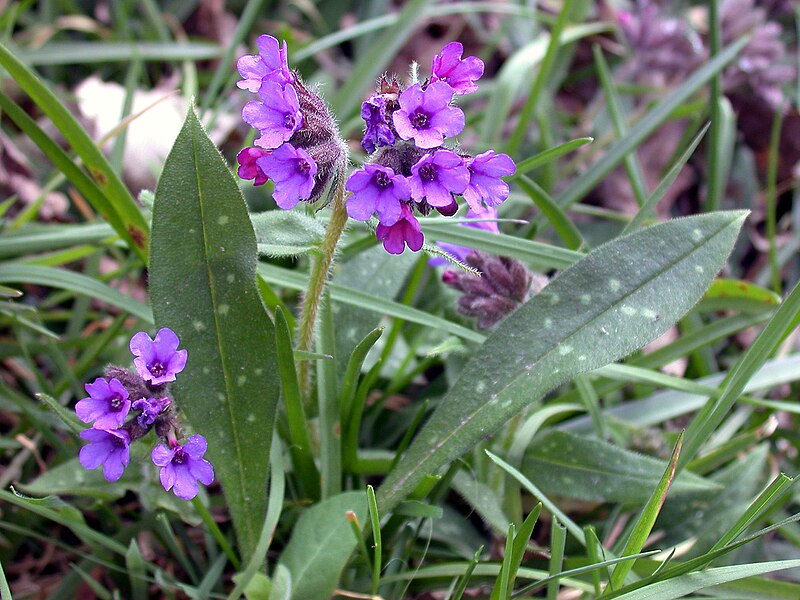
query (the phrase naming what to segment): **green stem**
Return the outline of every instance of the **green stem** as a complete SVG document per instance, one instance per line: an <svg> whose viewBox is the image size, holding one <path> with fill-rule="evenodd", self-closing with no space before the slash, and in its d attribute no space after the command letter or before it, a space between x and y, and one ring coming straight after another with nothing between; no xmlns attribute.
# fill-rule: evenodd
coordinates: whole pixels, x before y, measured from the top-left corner
<svg viewBox="0 0 800 600"><path fill-rule="evenodd" d="M239 559L210 513L199 498L195 497L192 501L194 508L205 524L214 538L228 558L233 567L238 571L241 565Z"/></svg>
<svg viewBox="0 0 800 600"><path fill-rule="evenodd" d="M304 351L313 351L314 332L317 317L323 293L333 261L337 245L346 224L348 216L345 207L345 170L347 162L343 161L344 166L340 170L338 181L332 204L332 211L325 236L321 242L319 254L314 257L307 290L305 292L299 320L298 341L298 349ZM311 361L304 360L299 362L299 377L302 396L307 402L310 397Z"/></svg>

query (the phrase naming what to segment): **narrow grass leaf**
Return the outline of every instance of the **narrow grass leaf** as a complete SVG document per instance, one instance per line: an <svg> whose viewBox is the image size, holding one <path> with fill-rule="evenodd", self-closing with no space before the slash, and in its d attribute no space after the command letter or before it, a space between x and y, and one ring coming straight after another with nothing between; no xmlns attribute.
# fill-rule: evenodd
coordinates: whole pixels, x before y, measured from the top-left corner
<svg viewBox="0 0 800 600"><path fill-rule="evenodd" d="M548 600L556 600L560 586L560 575L562 571L566 541L566 527L560 523L555 517L551 524L551 540L550 557L548 567L550 575L550 580L547 585L547 596Z"/></svg>
<svg viewBox="0 0 800 600"><path fill-rule="evenodd" d="M6 258L40 252L46 252L83 244L98 244L111 238L115 235L113 229L106 223L93 223L92 224L70 225L50 225L43 227L28 227L13 231L4 231L0 243L0 258Z"/></svg>
<svg viewBox="0 0 800 600"><path fill-rule="evenodd" d="M132 600L146 600L148 596L145 578L146 574L146 563L142 555L137 542L135 538L131 538L125 557L125 560L128 578L131 588L131 596Z"/></svg>
<svg viewBox="0 0 800 600"><path fill-rule="evenodd" d="M385 512L416 488L427 474L433 474L503 425L510 417L560 383L582 373L608 364L624 357L667 330L697 302L730 253L746 213L728 212L678 219L614 240L594 250L550 282L547 288L505 319L481 346L379 490L379 502ZM666 287L673 291L668 296L662 293Z"/></svg>
<svg viewBox="0 0 800 600"><path fill-rule="evenodd" d="M455 587L451 600L461 600L466 590L473 573L479 561L485 546L481 546L475 553L473 557L468 564L463 574L459 577L457 585Z"/></svg>
<svg viewBox="0 0 800 600"><path fill-rule="evenodd" d="M676 443L667 467L662 477L648 501L643 508L633 528L621 554L628 555L638 553L643 547L654 525L675 476L677 463L682 443L683 433L681 433ZM609 586L613 589L621 586L633 566L633 561L627 561L617 565L612 573Z"/></svg>
<svg viewBox="0 0 800 600"><path fill-rule="evenodd" d="M744 37L737 40L699 68L680 85L663 98L651 111L633 126L625 137L612 144L602 158L585 173L560 193L556 200L562 208L566 209L582 199L590 191L628 155L636 148L665 121L669 118L673 111L686 101L712 77L734 59L750 39Z"/></svg>
<svg viewBox="0 0 800 600"><path fill-rule="evenodd" d="M290 571L293 583L292 598L298 600L326 600L332 596L342 570L346 565L355 546L346 515L351 510L362 523L367 519L367 501L365 492L350 491L331 497L315 505L304 512L294 527L291 539L281 555L279 564L285 566Z"/></svg>
<svg viewBox="0 0 800 600"><path fill-rule="evenodd" d="M558 145L536 154L521 161L517 162L515 172L511 179L516 179L541 166L551 162L564 155L594 141L593 137L582 137Z"/></svg>
<svg viewBox="0 0 800 600"><path fill-rule="evenodd" d="M37 49L13 49L16 56L25 64L35 66L69 65L117 62L129 62L133 56L142 61L182 61L186 60L199 61L219 58L223 52L223 48L219 45L206 42L149 42L145 41L129 42L118 41L86 42L51 42Z"/></svg>
<svg viewBox="0 0 800 600"><path fill-rule="evenodd" d="M622 103L615 86L611 72L599 46L595 44L593 48L593 53L596 70L602 87L606 102L606 106L614 128L617 138L622 138L627 135L629 130ZM648 193L646 180L642 171L642 166L634 149L622 159L634 197L639 207L643 206Z"/></svg>
<svg viewBox="0 0 800 600"><path fill-rule="evenodd" d="M644 222L654 211L658 203L678 176L685 165L691 157L710 126L707 123L697 134L692 140L687 148L675 162L653 192L649 196L641 206L633 218L624 229L623 234L640 227Z"/></svg>
<svg viewBox="0 0 800 600"><path fill-rule="evenodd" d="M304 407L295 365L295 358L292 348L292 338L287 321L285 309L279 306L275 312L276 349L282 395L289 435L289 449L295 473L302 493L313 499L319 499L320 493L319 472L315 464Z"/></svg>
<svg viewBox="0 0 800 600"><path fill-rule="evenodd" d="M53 122L73 149L83 161L97 185L108 199L109 207L115 216L112 222L120 222L122 230L120 234L129 244L131 248L142 260L146 262L149 234L149 225L135 201L117 173L113 169L103 153L86 131L53 92L39 79L37 75L4 46L0 43L0 63L39 107Z"/></svg>
<svg viewBox="0 0 800 600"><path fill-rule="evenodd" d="M796 325L795 321L800 311L800 283L791 292L753 343L748 347L728 373L720 387L721 391L719 398L710 399L692 421L687 429L685 448L678 465L679 470L696 456L702 446L709 438L723 420L744 390L749 381L764 364L775 349Z"/></svg>
<svg viewBox="0 0 800 600"><path fill-rule="evenodd" d="M557 205L546 191L533 180L524 175L516 179L517 183L536 205L552 226L563 242L566 247L572 250L578 250L583 246L584 241L578 229L561 208Z"/></svg>
<svg viewBox="0 0 800 600"><path fill-rule="evenodd" d="M617 596L618 600L673 600L713 586L787 569L800 567L800 560L784 560L755 563L741 564L715 568L700 572L689 573L664 581L651 584L644 588Z"/></svg>
<svg viewBox="0 0 800 600"><path fill-rule="evenodd" d="M168 158L156 191L153 216L154 236L150 269L150 294L157 326L173 328L190 354L187 366L174 385L175 399L195 430L208 438L208 453L223 487L239 542L239 555L249 557L257 544L265 513L269 448L279 391L273 326L266 313L256 285L256 241L243 198L225 162L191 110Z"/></svg>
<svg viewBox="0 0 800 600"><path fill-rule="evenodd" d="M153 317L149 308L133 298L124 294L102 282L83 274L59 268L10 262L0 264L0 283L27 283L67 290L111 305L122 309L148 323L153 323Z"/></svg>

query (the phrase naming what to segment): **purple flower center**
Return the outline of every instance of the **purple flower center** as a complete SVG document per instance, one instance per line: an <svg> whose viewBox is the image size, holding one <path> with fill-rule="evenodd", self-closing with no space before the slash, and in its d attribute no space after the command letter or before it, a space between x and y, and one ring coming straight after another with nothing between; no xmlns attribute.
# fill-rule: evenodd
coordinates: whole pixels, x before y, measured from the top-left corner
<svg viewBox="0 0 800 600"><path fill-rule="evenodd" d="M419 111L413 114L410 119L413 126L417 129L424 129L428 128L429 124L429 115L423 112Z"/></svg>
<svg viewBox="0 0 800 600"><path fill-rule="evenodd" d="M294 116L290 114L286 114L284 117L284 125L286 129L293 129L295 125L295 118Z"/></svg>
<svg viewBox="0 0 800 600"><path fill-rule="evenodd" d="M156 378L161 377L165 374L167 369L161 362L155 362L149 365L149 370Z"/></svg>
<svg viewBox="0 0 800 600"><path fill-rule="evenodd" d="M171 461L172 463L178 465L186 463L186 455L184 451L183 447L179 447L175 452Z"/></svg>
<svg viewBox="0 0 800 600"><path fill-rule="evenodd" d="M385 172L381 171L377 171L375 174L374 181L377 187L381 189L385 189L392 185L392 182L390 178Z"/></svg>
<svg viewBox="0 0 800 600"><path fill-rule="evenodd" d="M112 438L111 442L115 448L123 448L127 447L127 445L126 441L122 438L116 437L117 436L112 436Z"/></svg>
<svg viewBox="0 0 800 600"><path fill-rule="evenodd" d="M430 163L426 163L419 168L418 174L420 178L424 181L433 181L437 179L437 170L436 166Z"/></svg>
<svg viewBox="0 0 800 600"><path fill-rule="evenodd" d="M114 394L110 399L110 406L113 411L118 411L122 408L124 403L122 398L118 394Z"/></svg>
<svg viewBox="0 0 800 600"><path fill-rule="evenodd" d="M310 171L311 167L310 163L307 161L303 160L299 160L298 163L298 170L303 173L307 173Z"/></svg>

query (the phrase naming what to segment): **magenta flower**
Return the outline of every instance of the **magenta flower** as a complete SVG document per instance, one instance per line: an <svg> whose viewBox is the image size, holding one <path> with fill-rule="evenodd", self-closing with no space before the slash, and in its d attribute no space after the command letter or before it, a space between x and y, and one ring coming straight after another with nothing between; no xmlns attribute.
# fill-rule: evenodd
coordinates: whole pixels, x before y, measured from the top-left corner
<svg viewBox="0 0 800 600"><path fill-rule="evenodd" d="M141 427L148 429L155 421L155 419L167 409L171 403L169 398L166 397L162 398L142 398L133 402L132 409L141 411L141 415L137 416L137 421Z"/></svg>
<svg viewBox="0 0 800 600"><path fill-rule="evenodd" d="M77 402L75 408L77 416L85 423L95 422L93 427L97 429L117 429L123 424L129 412L131 405L128 392L119 380L113 377L109 382L103 378L97 378L94 382L85 384L85 389L89 396Z"/></svg>
<svg viewBox="0 0 800 600"><path fill-rule="evenodd" d="M509 185L500 177L513 175L516 169L514 161L507 154L496 154L493 150L489 150L466 160L466 165L469 171L469 184L462 194L472 210L477 212L481 211L481 201L490 206L496 206L506 200L509 194Z"/></svg>
<svg viewBox="0 0 800 600"><path fill-rule="evenodd" d="M273 81L265 81L258 92L261 102L255 101L247 102L242 111L242 117L244 121L260 131L260 136L253 142L258 146L267 149L274 149L291 138L294 133L302 127L303 121L303 116L300 110L298 95L293 86L282 87Z"/></svg>
<svg viewBox="0 0 800 600"><path fill-rule="evenodd" d="M462 222L461 225L487 231L494 233L499 233L499 229L496 220L498 217L497 210L493 207L485 207L481 204L478 211L470 208L465 215L465 219L487 219L484 221ZM437 242L437 245L454 257L463 262L472 249L454 244L442 242ZM428 264L433 267L452 264L446 258L438 256L429 260Z"/></svg>
<svg viewBox="0 0 800 600"><path fill-rule="evenodd" d="M89 444L81 448L79 455L79 461L85 469L94 469L102 465L105 479L110 482L116 481L121 477L124 470L130 462L129 445L130 440L128 432L122 429L109 430L93 429L81 432L81 438L88 440Z"/></svg>
<svg viewBox="0 0 800 600"><path fill-rule="evenodd" d="M180 342L177 335L169 328L161 328L152 340L146 332L139 332L132 337L129 347L135 357L133 362L140 377L154 385L158 385L174 381L175 375L184 369L187 358L187 350L176 350Z"/></svg>
<svg viewBox="0 0 800 600"><path fill-rule="evenodd" d="M394 145L395 141L395 136L387 120L386 108L386 98L380 94L375 94L361 104L361 118L367 123L361 145L367 153L371 153L375 151L377 147Z"/></svg>
<svg viewBox="0 0 800 600"><path fill-rule="evenodd" d="M162 485L166 491L172 490L177 497L187 500L194 498L199 492L198 481L206 485L210 485L214 478L213 465L202 457L207 449L207 442L203 436L196 434L191 436L185 445L176 445L170 448L163 444L157 445L153 450L151 456L153 463L157 466L161 467L160 478Z"/></svg>
<svg viewBox="0 0 800 600"><path fill-rule="evenodd" d="M314 178L317 173L317 165L311 156L301 148L294 148L290 143L285 143L269 154L258 159L256 163L268 177L274 181L275 185L273 196L278 206L284 209L291 209L301 200L310 198L315 182Z"/></svg>
<svg viewBox="0 0 800 600"><path fill-rule="evenodd" d="M464 113L459 109L450 105L454 92L448 84L440 81L431 84L424 90L420 84L415 84L403 91L399 97L400 108L393 113L393 122L398 135L403 139L412 139L419 148L427 149L441 146L445 137L455 136L463 130L465 123Z"/></svg>
<svg viewBox="0 0 800 600"><path fill-rule="evenodd" d="M365 163L363 169L356 170L350 175L345 188L353 194L346 200L346 208L349 216L360 221L367 221L376 211L380 222L384 225L392 225L400 219L402 214L401 204L411 198L410 187L405 177L396 174L392 168L370 163Z"/></svg>
<svg viewBox="0 0 800 600"><path fill-rule="evenodd" d="M257 159L269 154L269 151L254 147L247 147L240 151L237 156L237 161L239 165L237 173L240 178L247 180L254 179L254 186L258 186L262 185L268 181L268 177L257 165Z"/></svg>
<svg viewBox="0 0 800 600"><path fill-rule="evenodd" d="M417 251L422 247L424 240L419 221L414 216L406 203L401 205L402 214L399 220L392 225L388 225L379 224L376 229L376 238L383 241L383 245L386 251L392 254L399 254L403 253L406 245L413 251Z"/></svg>
<svg viewBox="0 0 800 600"><path fill-rule="evenodd" d="M264 81L272 81L281 85L291 84L295 83L295 76L288 67L287 48L286 42L281 46L276 38L266 35L260 35L257 41L259 55L246 55L239 58L237 62L237 68L240 74L244 79L236 83L238 87L254 93L258 92Z"/></svg>
<svg viewBox="0 0 800 600"><path fill-rule="evenodd" d="M452 194L460 194L464 192L469 182L470 174L462 159L452 151L440 149L431 154L424 155L411 169L412 175L410 181L412 198L418 202L427 201L432 207L449 207L453 202Z"/></svg>
<svg viewBox="0 0 800 600"><path fill-rule="evenodd" d="M460 42L451 42L442 48L441 53L433 57L431 82L440 81L446 82L453 89L456 94L467 94L475 91L479 88L475 83L484 73L484 64L479 58L472 56L462 59L463 47Z"/></svg>

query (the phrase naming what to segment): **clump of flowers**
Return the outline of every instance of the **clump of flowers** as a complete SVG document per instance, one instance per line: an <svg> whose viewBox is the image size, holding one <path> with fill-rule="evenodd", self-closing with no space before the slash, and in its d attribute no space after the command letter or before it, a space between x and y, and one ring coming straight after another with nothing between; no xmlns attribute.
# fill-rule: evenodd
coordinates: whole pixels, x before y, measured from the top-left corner
<svg viewBox="0 0 800 600"><path fill-rule="evenodd" d="M192 435L185 444L180 444L181 430L174 412L168 386L184 368L187 360L187 350L178 348L180 342L178 337L170 328L161 328L152 340L146 332L139 332L132 337L129 346L134 358L135 371L113 366L106 368L105 376L85 385L85 389L89 396L76 403L75 411L81 421L92 424L91 428L82 432L80 437L90 443L80 450L79 459L84 468L93 469L102 466L104 477L111 482L119 480L130 461L130 444L148 434L152 428L164 442L152 450L152 463L161 468L160 477L163 487L180 498L190 500L199 493L198 481L208 486L214 479L213 467L203 456L208 445L202 435Z"/></svg>
<svg viewBox="0 0 800 600"><path fill-rule="evenodd" d="M428 215L433 209L446 217L457 213L459 196L474 210L497 206L507 199L510 186L501 178L515 174L515 164L509 156L490 150L474 156L444 142L460 134L465 124L464 112L454 104L456 97L474 92L485 68L481 60L472 56L463 58L463 45L451 41L433 59L430 77L404 87L396 76L381 76L376 91L361 104L361 115L366 125L361 145L368 156L363 166L354 170L346 181L348 217L365 222L377 217L376 235L390 254L421 250L424 240L417 215ZM274 198L281 208L293 208L299 200L315 200L325 187L335 164L345 156L335 125L319 96L304 87L295 73L288 69L286 44L268 35L258 39L259 55L241 57L236 65L243 79L238 87L258 94L260 100L249 102L243 109L243 119L260 131L254 147L242 149L238 157L240 177L261 185L271 178L275 184Z"/></svg>

